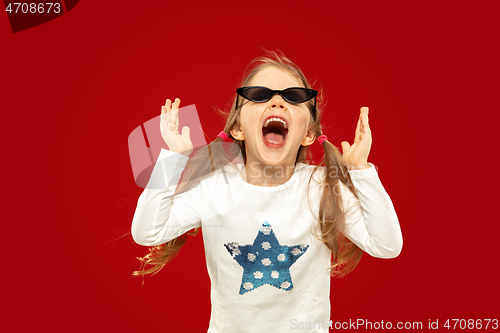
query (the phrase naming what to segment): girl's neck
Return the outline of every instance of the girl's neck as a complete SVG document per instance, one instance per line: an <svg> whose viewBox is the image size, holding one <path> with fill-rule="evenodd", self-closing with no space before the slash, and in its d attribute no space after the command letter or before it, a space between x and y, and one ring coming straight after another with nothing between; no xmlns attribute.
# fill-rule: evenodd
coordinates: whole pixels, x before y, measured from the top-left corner
<svg viewBox="0 0 500 333"><path fill-rule="evenodd" d="M292 177L295 170L295 162L289 162L283 165L274 166L266 165L260 162L256 161L247 161L247 162L241 172L241 175L244 181L250 184L258 186L266 186L268 187L281 185L285 183Z"/></svg>

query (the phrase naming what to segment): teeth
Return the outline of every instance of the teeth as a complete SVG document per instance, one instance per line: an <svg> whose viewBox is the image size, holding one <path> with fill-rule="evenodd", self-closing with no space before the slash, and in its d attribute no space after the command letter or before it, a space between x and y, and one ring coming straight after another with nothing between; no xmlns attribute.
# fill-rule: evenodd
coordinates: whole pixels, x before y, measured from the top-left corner
<svg viewBox="0 0 500 333"><path fill-rule="evenodd" d="M285 129L287 128L287 124L286 123L283 119L274 117L270 118L265 122L264 127L268 127L266 126L270 123L268 122L274 121L278 121L282 123L283 123Z"/></svg>

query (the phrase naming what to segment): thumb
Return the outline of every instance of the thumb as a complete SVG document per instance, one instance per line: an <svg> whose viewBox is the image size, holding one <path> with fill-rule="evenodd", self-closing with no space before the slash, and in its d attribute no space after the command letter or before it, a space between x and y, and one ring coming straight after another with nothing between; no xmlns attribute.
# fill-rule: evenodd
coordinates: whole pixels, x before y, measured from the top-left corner
<svg viewBox="0 0 500 333"><path fill-rule="evenodd" d="M182 136L188 139L190 139L190 128L186 126L185 125L182 129Z"/></svg>
<svg viewBox="0 0 500 333"><path fill-rule="evenodd" d="M348 142L347 141L343 141L342 143L341 141L342 152L345 153L345 152L350 146Z"/></svg>

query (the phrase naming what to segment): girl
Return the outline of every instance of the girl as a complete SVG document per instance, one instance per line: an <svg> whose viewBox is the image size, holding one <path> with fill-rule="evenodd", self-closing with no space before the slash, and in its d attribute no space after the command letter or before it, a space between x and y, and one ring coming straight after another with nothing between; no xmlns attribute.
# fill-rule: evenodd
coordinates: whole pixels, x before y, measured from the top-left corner
<svg viewBox="0 0 500 333"><path fill-rule="evenodd" d="M330 276L344 276L357 265L363 251L380 258L394 258L401 252L402 238L398 219L390 198L382 186L375 168L368 160L372 139L368 119L368 107L361 108L353 145L341 142L343 154L329 142L321 127L322 107L316 100L318 92L312 89L301 70L287 58L273 52L265 56L254 59L236 94L224 129L210 145L194 154L189 128L184 127L181 134L178 130L179 98L172 104L169 99L162 108L160 130L169 150L162 149L148 185L139 198L132 225L132 235L137 244L154 247L141 261L152 268L133 273L139 276L157 272L178 253L188 231L202 227L208 272L211 280L212 309L208 332L328 332L330 313ZM307 164L308 147L316 141L324 147L324 159L319 166ZM235 156L221 144L230 137L241 151L242 163L231 161Z"/></svg>

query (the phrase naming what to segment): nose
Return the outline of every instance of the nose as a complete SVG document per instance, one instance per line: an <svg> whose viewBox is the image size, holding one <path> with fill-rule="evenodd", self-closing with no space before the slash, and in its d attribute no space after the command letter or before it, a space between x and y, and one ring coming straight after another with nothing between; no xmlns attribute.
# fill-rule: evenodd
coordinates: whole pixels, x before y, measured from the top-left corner
<svg viewBox="0 0 500 333"><path fill-rule="evenodd" d="M271 100L270 108L276 108L285 109L286 107L284 99L278 94L275 94Z"/></svg>

